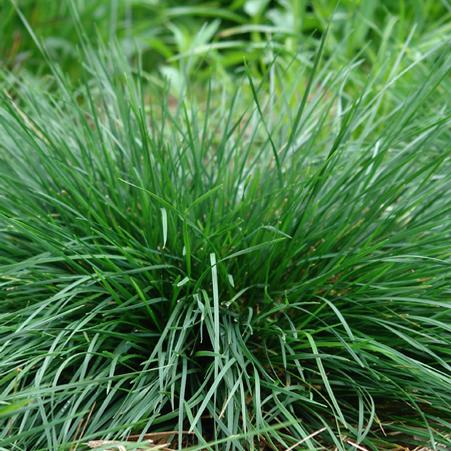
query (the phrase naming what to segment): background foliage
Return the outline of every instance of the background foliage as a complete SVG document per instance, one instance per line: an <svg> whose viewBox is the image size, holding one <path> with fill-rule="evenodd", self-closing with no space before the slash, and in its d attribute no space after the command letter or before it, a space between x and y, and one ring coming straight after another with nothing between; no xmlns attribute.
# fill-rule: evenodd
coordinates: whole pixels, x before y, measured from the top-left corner
<svg viewBox="0 0 451 451"><path fill-rule="evenodd" d="M78 73L75 51L78 41L75 22L70 18L74 7L77 11L86 34L94 39L98 36L104 40L117 39L127 55L132 56L139 50L143 54L144 68L149 70L168 65L191 72L200 66L207 73L213 68L233 68L242 64L244 59L249 63L268 63L268 38L272 40L271 53L286 55L312 46L312 41L317 40L328 26L332 30L326 44L326 54L339 52L346 61L357 54L364 55L370 63L374 63L381 45L394 44L401 45L415 29L414 38L426 46L442 38L444 33L449 33L451 8L446 0L344 0L337 3L330 0L278 0L190 1L182 3L174 0L76 0L72 1L18 0L17 4L36 34L42 38L49 52L63 64L66 71ZM24 67L34 71L41 66L41 57L10 1L6 0L0 4L0 58L10 67Z"/></svg>

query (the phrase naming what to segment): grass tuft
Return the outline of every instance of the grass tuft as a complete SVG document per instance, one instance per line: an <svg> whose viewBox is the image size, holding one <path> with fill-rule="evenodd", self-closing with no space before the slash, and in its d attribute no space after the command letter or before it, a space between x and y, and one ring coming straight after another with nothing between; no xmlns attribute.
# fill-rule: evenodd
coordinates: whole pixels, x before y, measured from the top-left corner
<svg viewBox="0 0 451 451"><path fill-rule="evenodd" d="M181 449L320 449L326 447L368 449L424 445L436 449L450 444L450 329L449 325L451 214L450 115L446 97L450 60L446 42L411 49L409 41L396 50L390 47L368 71L358 59L344 65L332 57L320 60L321 41L309 67L303 63L312 55L274 60L265 76L258 79L249 71L233 87L213 77L207 90L194 83L178 98L130 64L118 49L82 50L79 61L80 79L74 82L48 57L53 75L39 81L27 74L3 73L0 102L0 444L6 449L82 449L89 442L119 441L136 448L155 433L174 431L168 446Z"/></svg>

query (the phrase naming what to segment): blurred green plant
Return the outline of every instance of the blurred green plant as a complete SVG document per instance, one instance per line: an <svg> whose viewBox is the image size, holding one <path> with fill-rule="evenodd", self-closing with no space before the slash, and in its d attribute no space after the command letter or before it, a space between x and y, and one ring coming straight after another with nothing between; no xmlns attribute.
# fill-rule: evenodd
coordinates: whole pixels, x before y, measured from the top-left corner
<svg viewBox="0 0 451 451"><path fill-rule="evenodd" d="M172 78L196 72L196 77L207 76L213 71L241 67L244 60L252 67L258 68L268 64L275 55L295 55L299 50L311 48L327 27L331 28L325 51L326 55L339 51L346 60L358 55L374 63L376 55L388 42L401 45L414 30L413 38L421 36L423 44L450 33L450 7L446 0L408 0L343 0L339 2L328 0L280 0L190 1L183 4L174 0L79 0L54 2L46 0L17 0L13 3L18 7L34 31L42 40L50 53L61 62L65 71L75 76L81 72L73 55L78 42L77 29L72 10L76 10L81 24L94 43L99 36L103 40L117 39L126 55L131 58L142 52L144 70L160 68ZM34 72L42 70L42 59L10 0L3 0L0 6L0 60L8 67L24 67Z"/></svg>

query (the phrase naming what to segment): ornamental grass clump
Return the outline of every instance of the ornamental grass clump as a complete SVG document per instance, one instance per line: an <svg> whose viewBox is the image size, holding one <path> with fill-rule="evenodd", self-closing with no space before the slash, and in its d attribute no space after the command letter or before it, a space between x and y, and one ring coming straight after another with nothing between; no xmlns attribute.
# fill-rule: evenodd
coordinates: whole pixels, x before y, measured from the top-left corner
<svg viewBox="0 0 451 451"><path fill-rule="evenodd" d="M385 449L395 445L439 447L449 445L450 399L450 150L449 82L446 78L450 60L441 44L411 58L406 46L368 71L355 61L337 70L337 62L321 61L320 52L289 61L275 60L262 78L249 71L234 87L213 77L207 88L187 81L177 92L131 65L117 51L83 51L80 61L83 79L69 81L53 62L52 76L38 81L30 76L3 73L0 108L0 443L4 449L82 449L88 441L118 441L135 448L151 433L169 431L166 448L223 449Z"/></svg>

